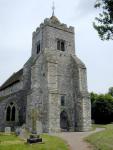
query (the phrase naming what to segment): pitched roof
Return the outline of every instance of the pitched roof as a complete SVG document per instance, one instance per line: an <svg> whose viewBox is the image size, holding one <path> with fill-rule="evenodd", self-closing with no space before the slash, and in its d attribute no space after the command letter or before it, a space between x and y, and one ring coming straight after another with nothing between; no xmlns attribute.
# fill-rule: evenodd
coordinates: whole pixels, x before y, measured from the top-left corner
<svg viewBox="0 0 113 150"><path fill-rule="evenodd" d="M5 88L9 87L14 84L20 81L21 78L23 74L23 68L21 69L15 73L7 80L6 81L0 88L0 91L4 90Z"/></svg>

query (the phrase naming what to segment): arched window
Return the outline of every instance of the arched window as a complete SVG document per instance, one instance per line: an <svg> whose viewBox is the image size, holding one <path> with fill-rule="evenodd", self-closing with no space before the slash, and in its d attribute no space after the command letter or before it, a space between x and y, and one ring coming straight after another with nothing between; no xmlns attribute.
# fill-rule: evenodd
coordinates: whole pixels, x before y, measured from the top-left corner
<svg viewBox="0 0 113 150"><path fill-rule="evenodd" d="M11 102L7 107L6 110L6 121L15 121L16 117L16 108L14 104L14 103Z"/></svg>

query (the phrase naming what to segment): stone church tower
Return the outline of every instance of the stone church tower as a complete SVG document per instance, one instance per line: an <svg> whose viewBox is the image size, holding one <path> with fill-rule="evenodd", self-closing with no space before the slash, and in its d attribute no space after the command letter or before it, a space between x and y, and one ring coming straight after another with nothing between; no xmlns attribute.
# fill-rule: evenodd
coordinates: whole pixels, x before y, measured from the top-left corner
<svg viewBox="0 0 113 150"><path fill-rule="evenodd" d="M36 124L35 128L39 131L48 132L57 132L61 130L78 131L86 131L90 129L91 125L91 115L90 113L91 109L89 95L87 90L87 86L86 67L75 54L75 47L74 28L70 27L68 28L66 24L61 24L59 20L53 15L50 19L45 19L43 23L36 30L33 34L32 45L32 53L33 63L31 69L31 90L27 98L27 115L26 122L29 128L32 128L33 124L32 117L35 113L36 117L34 119Z"/></svg>
<svg viewBox="0 0 113 150"><path fill-rule="evenodd" d="M12 75L0 88L0 131L3 131L5 127L10 126L14 130L18 126L25 124L30 131L45 132L73 131L86 131L91 129L91 108L89 96L87 89L87 83L86 68L82 61L76 56L75 51L75 37L74 28L61 23L53 14L51 18L44 19L44 23L40 24L40 25L33 34L32 41L32 53L30 59L27 61L22 69Z"/></svg>

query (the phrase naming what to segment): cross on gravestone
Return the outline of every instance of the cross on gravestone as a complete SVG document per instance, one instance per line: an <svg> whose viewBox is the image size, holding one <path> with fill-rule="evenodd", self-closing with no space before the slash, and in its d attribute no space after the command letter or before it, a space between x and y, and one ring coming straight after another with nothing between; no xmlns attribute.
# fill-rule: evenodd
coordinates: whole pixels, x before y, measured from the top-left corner
<svg viewBox="0 0 113 150"><path fill-rule="evenodd" d="M36 121L36 128L37 134L41 134L42 132L42 122L40 121Z"/></svg>
<svg viewBox="0 0 113 150"><path fill-rule="evenodd" d="M38 114L36 109L32 109L32 131L35 132L36 132L36 119Z"/></svg>

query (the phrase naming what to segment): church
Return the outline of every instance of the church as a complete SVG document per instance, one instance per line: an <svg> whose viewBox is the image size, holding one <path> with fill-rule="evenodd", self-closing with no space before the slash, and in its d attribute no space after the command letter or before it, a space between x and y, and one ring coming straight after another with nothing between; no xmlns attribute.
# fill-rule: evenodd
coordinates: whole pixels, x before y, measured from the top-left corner
<svg viewBox="0 0 113 150"><path fill-rule="evenodd" d="M74 27L70 26L69 28L66 24L60 22L53 12L52 16L50 18L46 18L40 25L33 33L32 38L32 51L31 56L28 60L18 72L14 73L8 78L4 84L0 86L0 131L4 131L6 127L10 127L13 132L17 127L21 127L24 123L29 131L36 131L42 133L48 133L66 131L70 132L75 131L87 131L91 129L91 106L89 94L87 88L87 77L86 68L83 62L77 57L75 47L75 38Z"/></svg>

